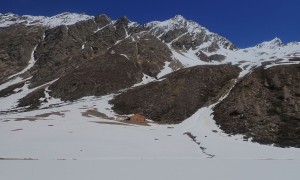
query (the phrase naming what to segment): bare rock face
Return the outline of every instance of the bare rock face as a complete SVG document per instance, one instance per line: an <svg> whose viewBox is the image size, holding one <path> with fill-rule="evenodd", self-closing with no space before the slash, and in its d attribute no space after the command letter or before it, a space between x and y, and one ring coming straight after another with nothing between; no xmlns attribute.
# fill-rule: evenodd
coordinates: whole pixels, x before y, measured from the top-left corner
<svg viewBox="0 0 300 180"><path fill-rule="evenodd" d="M240 70L238 67L227 65L221 65L217 66L198 66L180 70L164 77L165 79L161 81L151 83L131 89L115 97L110 103L113 104L113 110L120 114L129 114L142 113L148 118L161 123L179 123L193 114L200 108L212 102L220 96L220 93L230 81L238 76Z"/></svg>
<svg viewBox="0 0 300 180"><path fill-rule="evenodd" d="M32 26L16 25L4 28L0 28L0 40L1 38L0 45L0 82L1 82L10 76L14 74L23 70L27 66L31 56L31 54L34 48L39 42L42 39L44 28Z"/></svg>
<svg viewBox="0 0 300 180"><path fill-rule="evenodd" d="M19 100L18 103L18 107L26 107L26 109L30 110L37 109L42 103L41 98L44 98L45 96L45 92L44 94L45 88L46 87L41 87L32 92L28 94L24 97Z"/></svg>
<svg viewBox="0 0 300 180"><path fill-rule="evenodd" d="M31 81L31 87L35 87L60 77L64 75L72 70L76 67L81 65L84 61L92 56L93 52L90 48L84 49L82 48L85 43L87 39L98 27L91 19L87 21L83 21L69 26L61 26L54 28L46 30L44 39L39 45L36 52L35 57L37 61L36 66L31 70L33 77Z"/></svg>
<svg viewBox="0 0 300 180"><path fill-rule="evenodd" d="M50 29L45 32L45 38L41 44L37 48L37 52L35 56L37 61L36 66L31 71L33 75L31 82L31 87L35 87L65 75L84 64L90 59L107 53L107 49L114 45L117 41L125 38L126 34L123 23L119 22L114 25L108 17L104 15L95 16L95 20L88 20L79 22L73 25L64 26L60 26Z"/></svg>
<svg viewBox="0 0 300 180"><path fill-rule="evenodd" d="M217 61L221 62L222 61L226 58L224 55L217 54L211 55L209 56L204 53L205 52L199 51L196 55L203 61L208 62Z"/></svg>
<svg viewBox="0 0 300 180"><path fill-rule="evenodd" d="M23 87L25 84L25 82L22 82L9 86L6 88L0 91L0 98L2 97L6 97L11 95L17 93L19 88Z"/></svg>
<svg viewBox="0 0 300 180"><path fill-rule="evenodd" d="M109 53L114 54L114 53L126 55L130 60L140 66L145 74L155 77L160 72L166 61L171 60L171 53L166 45L154 36L148 33L140 33L132 34L129 38L129 29L128 25L130 22L125 16L113 23L106 15L99 15L93 19L79 22L73 25L61 26L46 30L44 39L39 45L35 54L37 62L34 68L30 71L33 77L31 80L31 88L38 86L63 76L85 64L89 60L101 55Z"/></svg>
<svg viewBox="0 0 300 180"><path fill-rule="evenodd" d="M105 14L101 14L101 15L94 16L96 17L94 18L96 23L101 25L100 28L104 27L106 25L111 23L111 19L106 15Z"/></svg>
<svg viewBox="0 0 300 180"><path fill-rule="evenodd" d="M171 60L171 52L167 46L154 36L148 33L138 33L130 38L128 38L117 44L111 48L110 48L109 52L126 55L130 61L137 63L142 69L143 73L148 75L154 77L158 74L165 64L166 62Z"/></svg>
<svg viewBox="0 0 300 180"><path fill-rule="evenodd" d="M214 113L217 124L227 133L232 134L241 134L245 135L245 138L253 138L253 141L265 144L274 144L278 146L285 147L293 146L294 147L300 147L300 83L300 65L287 65L283 66L278 66L267 69L260 68L253 71L254 72L247 76L238 83L226 99L215 107Z"/></svg>
<svg viewBox="0 0 300 180"><path fill-rule="evenodd" d="M100 96L109 94L117 92L119 90L127 88L141 81L143 75L141 69L132 62L123 56L117 55L106 54L99 57L93 59L84 65L61 78L49 87L51 91L51 95L65 101L70 100L68 101L76 100L85 96Z"/></svg>

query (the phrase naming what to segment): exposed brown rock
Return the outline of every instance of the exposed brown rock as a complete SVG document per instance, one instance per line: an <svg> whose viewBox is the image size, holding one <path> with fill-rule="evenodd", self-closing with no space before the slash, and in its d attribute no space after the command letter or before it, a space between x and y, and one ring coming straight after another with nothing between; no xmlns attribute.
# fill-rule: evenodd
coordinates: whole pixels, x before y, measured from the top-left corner
<svg viewBox="0 0 300 180"><path fill-rule="evenodd" d="M44 29L40 27L30 26L18 25L14 25L16 26L12 26L5 28L0 28L0 40L1 38L0 45L0 83L10 76L16 73L22 71L28 64L29 59L30 61L31 54L35 46L37 46L42 38L43 33Z"/></svg>
<svg viewBox="0 0 300 180"><path fill-rule="evenodd" d="M36 109L40 106L43 101L40 100L40 99L45 97L45 92L44 94L45 88L46 87L41 87L30 93L24 97L19 100L18 103L18 107L25 107L30 110L35 109Z"/></svg>
<svg viewBox="0 0 300 180"><path fill-rule="evenodd" d="M9 96L18 92L17 89L23 87L25 83L26 82L22 82L15 84L8 87L0 91L0 97L5 97Z"/></svg>
<svg viewBox="0 0 300 180"><path fill-rule="evenodd" d="M300 93L300 65L285 65L283 66L278 66L267 69L259 68L243 79L237 84L226 99L214 108L214 113L217 124L227 133L232 134L243 134L247 138L253 138L253 141L266 144L274 144L278 146L287 147L291 146L296 147L300 147Z"/></svg>
<svg viewBox="0 0 300 180"><path fill-rule="evenodd" d="M127 88L141 81L142 77L142 73L140 68L123 56L115 54L105 54L87 62L86 64L75 70L63 77L50 86L51 95L55 97L60 98L65 101L68 100L75 100L85 96L100 96L109 94L117 92L119 90Z"/></svg>
<svg viewBox="0 0 300 180"><path fill-rule="evenodd" d="M169 43L178 37L187 32L188 31L184 28L181 28L177 29L171 30L165 33L160 39L166 43ZM178 46L180 46L179 44L181 43L179 43L178 42ZM182 44L181 44L181 48L182 48Z"/></svg>
<svg viewBox="0 0 300 180"><path fill-rule="evenodd" d="M165 79L161 81L151 83L131 89L115 97L111 102L113 105L113 110L120 114L127 114L142 113L148 118L161 123L179 123L190 116L207 103L217 99L220 94L220 92L230 81L232 79L238 76L240 69L234 66L226 65L222 65L218 66L200 66L179 70L171 74L164 77Z"/></svg>
<svg viewBox="0 0 300 180"><path fill-rule="evenodd" d="M158 74L165 64L165 62L171 60L171 52L167 46L154 36L148 33L139 33L131 37L133 38L128 38L109 49L109 52L113 52L117 54L123 54L127 56L129 60L134 62L140 65L144 74L154 77Z"/></svg>
<svg viewBox="0 0 300 180"><path fill-rule="evenodd" d="M44 41L40 43L35 54L35 57L37 61L35 66L31 70L33 77L31 81L31 87L35 87L60 77L71 71L76 67L81 65L85 60L90 58L93 54L93 50L91 49L89 45L85 45L89 48L82 49L82 45L86 42L88 38L98 27L92 20L87 21L83 21L70 26L60 26L52 29L48 29L45 33L45 37Z"/></svg>
<svg viewBox="0 0 300 180"><path fill-rule="evenodd" d="M210 61L217 61L221 62L221 61L225 60L226 57L223 55L218 54L214 54L214 55L209 56Z"/></svg>

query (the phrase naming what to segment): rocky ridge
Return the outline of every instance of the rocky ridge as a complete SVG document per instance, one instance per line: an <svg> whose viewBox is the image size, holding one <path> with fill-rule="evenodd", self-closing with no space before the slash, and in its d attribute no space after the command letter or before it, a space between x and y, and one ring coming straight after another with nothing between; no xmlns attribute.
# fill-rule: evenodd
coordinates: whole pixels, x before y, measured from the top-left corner
<svg viewBox="0 0 300 180"><path fill-rule="evenodd" d="M162 22L156 21L141 25L124 17L117 20L111 20L107 15L89 16L82 14L63 13L52 17L19 16L12 14L0 14L0 71L0 113L4 114L14 111L35 110L41 107L52 107L53 102L58 103L65 101L72 103L86 96L92 96L117 95L110 102L117 113L122 114L140 113L153 120L160 123L180 123L200 109L218 101L222 96L232 88L227 98L217 105L214 109L215 120L222 130L229 134L243 134L246 138L251 138L256 142L284 147L299 147L299 100L298 96L300 51L300 44L296 42L285 44L278 38L246 49L239 49L231 42L225 38L208 30L197 23L178 16ZM236 85L232 82L238 81Z"/></svg>

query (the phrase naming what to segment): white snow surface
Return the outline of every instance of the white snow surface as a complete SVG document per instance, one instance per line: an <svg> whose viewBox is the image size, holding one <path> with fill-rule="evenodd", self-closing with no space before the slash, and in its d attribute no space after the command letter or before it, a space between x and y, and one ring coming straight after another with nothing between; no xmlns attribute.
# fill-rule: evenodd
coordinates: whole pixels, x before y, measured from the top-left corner
<svg viewBox="0 0 300 180"><path fill-rule="evenodd" d="M299 180L299 167L300 161L278 160L237 160L203 159L199 160L195 159L191 160L173 159L125 159L117 160L83 161L79 160L71 161L4 161L0 162L1 176L3 179L16 180L24 179L37 180L81 180L85 179L92 180L97 180L101 179L108 180L151 180L155 179L160 180L197 180L201 179L210 180L281 180L285 179L294 180Z"/></svg>
<svg viewBox="0 0 300 180"><path fill-rule="evenodd" d="M295 148L279 148L271 146L260 145L256 143L248 142L243 141L242 136L233 136L229 137L221 131L215 123L211 115L213 106L202 108L192 116L182 123L178 125L159 125L149 122L150 126L145 126L128 124L118 121L118 117L111 110L111 105L107 103L113 96L106 96L99 98L91 97L87 97L75 103L66 103L55 106L51 108L28 112L13 114L1 115L0 124L0 141L1 145L0 152L0 157L5 158L30 158L42 160L55 160L62 159L71 160L75 159L82 160L127 159L201 159L210 157L211 154L214 159L249 159L264 160L262 159L300 160L300 150ZM96 110L105 114L109 117L116 118L112 120L91 115L87 117L82 114L88 110ZM199 146L186 135L183 134L190 131L201 145ZM200 147L206 148L203 152ZM214 129L218 133L213 133Z"/></svg>
<svg viewBox="0 0 300 180"><path fill-rule="evenodd" d="M46 26L51 28L62 25L71 25L76 23L77 22L92 19L95 17L83 14L72 13L64 12L66 13L59 14L51 17L41 16L35 16L27 15L19 16L15 14L9 13L0 15L0 27L7 27L15 24L19 24L22 23L28 25L39 25Z"/></svg>
<svg viewBox="0 0 300 180"><path fill-rule="evenodd" d="M240 78L250 72L255 67L264 66L265 68L269 68L275 66L286 64L300 64L300 61L290 61L291 58L300 58L300 43L296 42L285 44L283 44L279 38L272 39L274 40L264 42L256 46L248 48L235 50L230 50L222 48L215 52L209 53L206 52L207 55L219 54L225 56L225 60L220 62L216 61L206 62L199 59L196 55L202 47L200 47L194 50L182 51L176 50L172 48L170 43L166 45L172 50L173 58L181 62L185 67L189 67L199 65L216 64L223 64L230 63L234 65L238 65L243 71L240 75Z"/></svg>

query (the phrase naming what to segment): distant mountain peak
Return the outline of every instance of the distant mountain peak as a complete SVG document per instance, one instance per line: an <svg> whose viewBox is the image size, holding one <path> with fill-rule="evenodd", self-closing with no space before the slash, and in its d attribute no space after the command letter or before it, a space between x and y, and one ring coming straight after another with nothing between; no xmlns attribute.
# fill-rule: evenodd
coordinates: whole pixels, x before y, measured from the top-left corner
<svg viewBox="0 0 300 180"><path fill-rule="evenodd" d="M278 44L279 45L283 44L280 38L276 37L274 39L269 42L273 44Z"/></svg>
<svg viewBox="0 0 300 180"><path fill-rule="evenodd" d="M172 20L179 22L186 21L188 21L181 15L177 15L173 17Z"/></svg>
<svg viewBox="0 0 300 180"><path fill-rule="evenodd" d="M262 48L273 49L279 47L284 46L284 45L280 38L276 37L270 41L266 41L262 43L257 45L256 47L258 48Z"/></svg>

